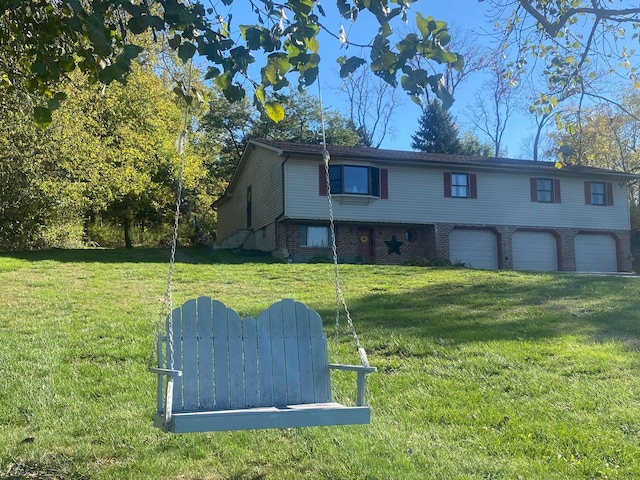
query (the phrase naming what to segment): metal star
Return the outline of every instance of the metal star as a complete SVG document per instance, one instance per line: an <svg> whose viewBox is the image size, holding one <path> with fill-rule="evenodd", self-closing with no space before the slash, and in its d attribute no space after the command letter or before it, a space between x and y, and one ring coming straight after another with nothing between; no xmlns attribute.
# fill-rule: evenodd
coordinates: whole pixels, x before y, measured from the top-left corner
<svg viewBox="0 0 640 480"><path fill-rule="evenodd" d="M388 254L396 253L401 256L400 248L403 244L405 242L400 241L399 242L394 234L391 239L384 242L388 247Z"/></svg>

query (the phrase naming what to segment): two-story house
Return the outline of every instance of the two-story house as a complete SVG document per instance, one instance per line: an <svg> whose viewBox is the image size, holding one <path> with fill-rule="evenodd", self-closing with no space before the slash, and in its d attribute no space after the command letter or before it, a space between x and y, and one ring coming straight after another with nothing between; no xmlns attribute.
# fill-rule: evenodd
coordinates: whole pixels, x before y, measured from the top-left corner
<svg viewBox="0 0 640 480"><path fill-rule="evenodd" d="M631 271L628 182L638 177L620 172L580 166L566 166L558 170L553 163L499 158L469 157L412 152L330 146L329 182L336 228L337 250L341 261L383 264L400 264L411 257L436 258L464 264L472 268L562 271ZM250 140L225 193L214 205L218 213L218 243L268 252L293 262L303 262L318 255L330 256L329 214L326 175L321 145L288 143L265 140Z"/></svg>

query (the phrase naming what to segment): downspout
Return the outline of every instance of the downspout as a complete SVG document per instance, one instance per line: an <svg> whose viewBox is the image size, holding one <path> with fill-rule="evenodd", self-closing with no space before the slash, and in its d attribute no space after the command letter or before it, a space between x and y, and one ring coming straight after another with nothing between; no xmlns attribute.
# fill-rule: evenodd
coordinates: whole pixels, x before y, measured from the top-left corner
<svg viewBox="0 0 640 480"><path fill-rule="evenodd" d="M276 244L275 248L272 252L278 250L278 243L277 239L278 237L277 232L278 224L281 219L285 217L285 196L286 198L285 191L285 165L291 156L287 154L283 161L281 165L281 174L282 194L282 198L281 213L275 218L274 223L274 227L276 239Z"/></svg>

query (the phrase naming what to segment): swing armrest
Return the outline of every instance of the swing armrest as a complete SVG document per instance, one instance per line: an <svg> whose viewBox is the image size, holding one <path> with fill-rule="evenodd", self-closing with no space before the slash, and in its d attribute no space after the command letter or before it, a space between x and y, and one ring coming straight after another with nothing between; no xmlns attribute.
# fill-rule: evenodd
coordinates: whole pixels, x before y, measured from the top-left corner
<svg viewBox="0 0 640 480"><path fill-rule="evenodd" d="M357 372L357 387L356 406L365 406L364 398L366 382L366 378L369 374L377 371L376 367L357 365L329 364L329 369L335 370L352 371Z"/></svg>
<svg viewBox="0 0 640 480"><path fill-rule="evenodd" d="M368 366L356 365L334 364L330 363L329 366L330 369L337 370L354 371L360 373L369 374L377 371L377 367Z"/></svg>
<svg viewBox="0 0 640 480"><path fill-rule="evenodd" d="M159 368L153 367L149 367L148 370L149 372L161 375L166 375L172 377L179 377L183 374L181 370L169 369Z"/></svg>

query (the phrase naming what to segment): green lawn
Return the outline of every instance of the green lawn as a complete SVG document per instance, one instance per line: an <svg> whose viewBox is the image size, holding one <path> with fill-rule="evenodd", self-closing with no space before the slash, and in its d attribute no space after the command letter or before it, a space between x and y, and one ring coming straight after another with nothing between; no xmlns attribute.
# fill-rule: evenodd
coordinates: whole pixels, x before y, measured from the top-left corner
<svg viewBox="0 0 640 480"><path fill-rule="evenodd" d="M370 377L369 398L372 409L372 425L362 426L170 435L153 428L150 419L155 407L155 377L146 371L157 328L168 270L168 252L143 249L52 251L0 255L0 479L439 479L545 479L640 478L640 278L478 271L462 269L341 265L342 286L362 343L379 372ZM332 265L289 265L220 256L210 251L190 250L180 254L174 277L174 304L204 293L220 300L244 315L256 315L271 303L286 296L304 302L322 314L328 334L333 338L335 299ZM343 318L338 343L330 345L333 362L358 363ZM337 399L347 401L354 395L354 377L342 373L334 378Z"/></svg>

